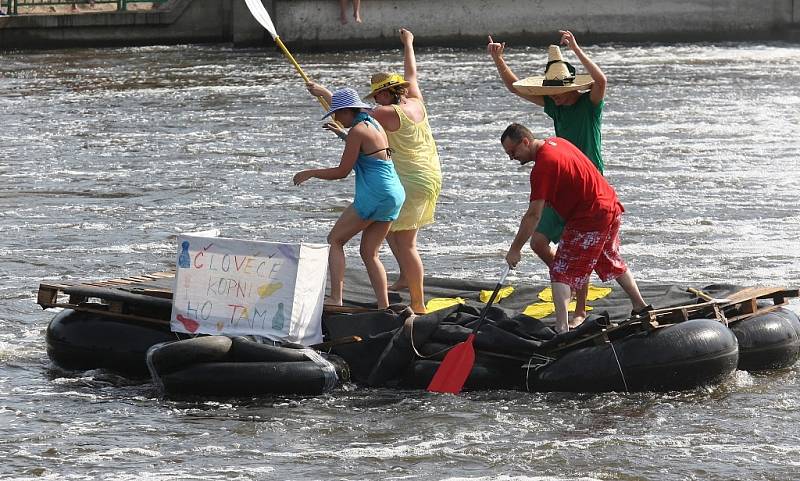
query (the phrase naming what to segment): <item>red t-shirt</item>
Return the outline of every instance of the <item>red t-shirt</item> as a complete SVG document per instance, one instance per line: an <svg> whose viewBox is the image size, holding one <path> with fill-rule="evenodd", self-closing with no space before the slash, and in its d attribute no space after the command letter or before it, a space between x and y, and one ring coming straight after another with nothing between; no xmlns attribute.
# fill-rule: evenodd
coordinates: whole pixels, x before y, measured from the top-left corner
<svg viewBox="0 0 800 481"><path fill-rule="evenodd" d="M563 138L553 137L544 140L544 145L538 150L530 177L531 187L531 201L544 199L566 222L566 226L579 231L597 231L607 227L617 215L624 211L614 190L592 162L575 146Z"/></svg>

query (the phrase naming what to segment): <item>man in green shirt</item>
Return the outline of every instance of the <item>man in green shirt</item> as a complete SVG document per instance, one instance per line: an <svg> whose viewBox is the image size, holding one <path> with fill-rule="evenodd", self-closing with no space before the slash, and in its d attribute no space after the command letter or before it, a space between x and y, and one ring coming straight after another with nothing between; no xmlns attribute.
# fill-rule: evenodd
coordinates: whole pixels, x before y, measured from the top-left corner
<svg viewBox="0 0 800 481"><path fill-rule="evenodd" d="M505 43L494 42L490 36L487 48L507 89L513 93L535 104L543 107L546 114L553 119L556 136L567 139L580 149L603 174L604 165L601 153L601 125L607 81L606 77L600 68L586 56L570 31L562 30L560 43L572 50L589 75L574 75L574 69L562 59L558 46L550 46L548 63L544 77L533 77L518 83L518 78L507 65L503 57ZM549 205L544 211L531 241L531 248L549 267L552 263L555 255L555 247L550 245L559 243L565 222ZM575 327L585 320L588 285L576 293L576 307L570 327Z"/></svg>

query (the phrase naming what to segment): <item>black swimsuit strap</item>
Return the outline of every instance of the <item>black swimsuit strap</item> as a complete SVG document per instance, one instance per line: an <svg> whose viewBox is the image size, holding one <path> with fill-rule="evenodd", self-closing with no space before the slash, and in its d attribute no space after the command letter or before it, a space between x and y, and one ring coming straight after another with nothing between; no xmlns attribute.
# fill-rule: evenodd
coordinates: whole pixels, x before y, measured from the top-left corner
<svg viewBox="0 0 800 481"><path fill-rule="evenodd" d="M392 151L392 149L388 147L386 148L379 149L371 153L365 154L363 155L370 156L382 151L386 151L388 156L391 157Z"/></svg>

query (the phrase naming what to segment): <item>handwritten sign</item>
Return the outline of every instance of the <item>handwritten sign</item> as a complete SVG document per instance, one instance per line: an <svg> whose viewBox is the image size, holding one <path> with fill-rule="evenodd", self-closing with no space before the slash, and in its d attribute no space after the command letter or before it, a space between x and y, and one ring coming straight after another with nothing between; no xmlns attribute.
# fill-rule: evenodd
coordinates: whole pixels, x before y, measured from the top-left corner
<svg viewBox="0 0 800 481"><path fill-rule="evenodd" d="M233 335L260 335L274 340L294 342L306 345L322 342L321 319L326 282L328 249L327 244L288 244L182 235L178 239L177 266L174 289L171 328L173 332Z"/></svg>

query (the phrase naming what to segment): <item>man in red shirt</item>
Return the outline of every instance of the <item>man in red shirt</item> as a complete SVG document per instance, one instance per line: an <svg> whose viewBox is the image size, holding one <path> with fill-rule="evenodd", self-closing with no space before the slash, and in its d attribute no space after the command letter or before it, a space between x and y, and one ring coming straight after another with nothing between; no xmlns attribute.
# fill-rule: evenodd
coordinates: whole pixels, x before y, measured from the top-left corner
<svg viewBox="0 0 800 481"><path fill-rule="evenodd" d="M593 269L603 281L615 279L629 296L633 306L632 314L636 315L653 308L645 304L633 277L619 253L619 230L621 214L624 210L614 190L590 160L576 147L567 140L557 137L536 140L530 130L519 124L513 123L501 135L502 146L512 160L518 160L520 165L535 162L530 176L531 188L530 203L506 257L510 266L515 267L521 258L521 249L531 238L539 222L545 204L549 204L566 222L561 240L550 268L550 273L556 316L556 332L565 332L569 330L567 309L572 289L577 291L587 284Z"/></svg>

